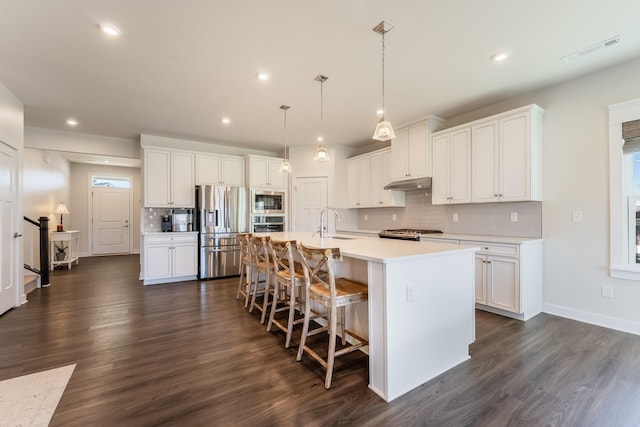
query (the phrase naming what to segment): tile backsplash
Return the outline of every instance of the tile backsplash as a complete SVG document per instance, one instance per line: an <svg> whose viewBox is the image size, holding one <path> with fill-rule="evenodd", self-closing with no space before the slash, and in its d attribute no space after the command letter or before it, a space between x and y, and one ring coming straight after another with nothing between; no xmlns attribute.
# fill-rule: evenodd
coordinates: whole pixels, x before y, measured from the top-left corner
<svg viewBox="0 0 640 427"><path fill-rule="evenodd" d="M358 210L358 228L367 229L413 228L438 229L446 233L472 234L502 236L525 237L542 237L542 202L519 202L451 205L431 205L431 189L406 192L406 206L402 208L375 208ZM517 214L517 222L511 222L512 213ZM453 221L454 214L457 214L457 222Z"/></svg>
<svg viewBox="0 0 640 427"><path fill-rule="evenodd" d="M158 232L162 231L161 228L162 219L163 215L167 215L171 214L172 210L168 208L145 208L143 213L144 217L144 226L143 230L146 232Z"/></svg>

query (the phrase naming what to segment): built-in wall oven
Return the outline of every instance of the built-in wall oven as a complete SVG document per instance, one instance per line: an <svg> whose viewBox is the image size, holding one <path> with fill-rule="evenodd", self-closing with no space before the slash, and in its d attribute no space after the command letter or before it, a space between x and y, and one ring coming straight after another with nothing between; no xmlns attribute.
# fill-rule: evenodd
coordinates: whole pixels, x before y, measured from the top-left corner
<svg viewBox="0 0 640 427"><path fill-rule="evenodd" d="M255 233L276 232L280 232L285 231L285 217L282 215L252 215L252 231Z"/></svg>
<svg viewBox="0 0 640 427"><path fill-rule="evenodd" d="M285 193L282 191L256 190L252 190L251 195L251 210L252 214L285 214Z"/></svg>

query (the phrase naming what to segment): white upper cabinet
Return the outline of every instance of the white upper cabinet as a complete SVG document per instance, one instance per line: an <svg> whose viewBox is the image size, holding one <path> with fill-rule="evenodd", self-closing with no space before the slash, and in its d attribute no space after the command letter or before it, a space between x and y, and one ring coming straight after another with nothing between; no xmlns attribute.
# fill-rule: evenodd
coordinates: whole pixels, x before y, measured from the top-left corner
<svg viewBox="0 0 640 427"><path fill-rule="evenodd" d="M400 181L431 176L431 133L440 128L442 124L442 120L432 117L431 118L397 130L396 137L391 143L392 157L391 177L393 181Z"/></svg>
<svg viewBox="0 0 640 427"><path fill-rule="evenodd" d="M369 156L359 156L359 157L347 160L347 190L349 207L357 208L370 206L371 188L370 173L371 173Z"/></svg>
<svg viewBox="0 0 640 427"><path fill-rule="evenodd" d="M471 199L471 147L470 128L464 127L449 132L444 130L433 136L433 173L432 204L444 204L469 203Z"/></svg>
<svg viewBox="0 0 640 427"><path fill-rule="evenodd" d="M144 207L162 207L191 208L195 207L194 180L194 155L190 153L156 149L144 149Z"/></svg>
<svg viewBox="0 0 640 427"><path fill-rule="evenodd" d="M244 158L239 156L230 156L211 154L196 154L196 185L209 184L215 184L235 186L244 186L245 166Z"/></svg>
<svg viewBox="0 0 640 427"><path fill-rule="evenodd" d="M405 192L384 190L384 186L391 182L391 169L392 159L390 148L381 150L351 158L347 160L347 190L348 206L354 208L401 206L405 206Z"/></svg>
<svg viewBox="0 0 640 427"><path fill-rule="evenodd" d="M280 172L280 166L283 159L261 156L248 155L249 163L248 172L250 187L277 188L286 189L288 181L289 174L284 172Z"/></svg>
<svg viewBox="0 0 640 427"><path fill-rule="evenodd" d="M543 110L537 106L533 105L505 113L476 123L472 127L472 202L504 202L542 200L542 185L541 152L542 148L541 127Z"/></svg>

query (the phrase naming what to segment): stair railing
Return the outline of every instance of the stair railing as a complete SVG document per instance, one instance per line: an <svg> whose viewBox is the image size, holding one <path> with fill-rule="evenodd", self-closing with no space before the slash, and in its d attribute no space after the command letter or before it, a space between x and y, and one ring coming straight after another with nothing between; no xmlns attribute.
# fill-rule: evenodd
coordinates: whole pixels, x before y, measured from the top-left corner
<svg viewBox="0 0 640 427"><path fill-rule="evenodd" d="M23 228L24 240L23 238L24 250L24 267L40 275L41 286L46 287L50 285L49 280L49 217L39 217L38 222L25 216L23 216L25 223Z"/></svg>

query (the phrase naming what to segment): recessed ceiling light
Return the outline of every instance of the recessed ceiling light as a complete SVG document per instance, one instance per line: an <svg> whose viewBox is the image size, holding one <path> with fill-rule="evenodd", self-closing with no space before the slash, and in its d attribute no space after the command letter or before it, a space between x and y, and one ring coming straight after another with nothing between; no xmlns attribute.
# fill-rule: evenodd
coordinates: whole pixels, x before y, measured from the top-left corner
<svg viewBox="0 0 640 427"><path fill-rule="evenodd" d="M66 123L69 126L77 126L78 124L77 120L71 118L67 120Z"/></svg>
<svg viewBox="0 0 640 427"><path fill-rule="evenodd" d="M102 161L106 164L111 163L109 162L111 161L107 160Z"/></svg>
<svg viewBox="0 0 640 427"><path fill-rule="evenodd" d="M258 74L257 72L257 77L259 80L264 81L269 80L270 76L268 73L264 72L259 72Z"/></svg>
<svg viewBox="0 0 640 427"><path fill-rule="evenodd" d="M223 124L229 124L231 121L231 119L227 117L223 117L221 120Z"/></svg>
<svg viewBox="0 0 640 427"><path fill-rule="evenodd" d="M120 35L120 33L121 33L119 28L111 24L101 24L100 27L101 31L105 34L112 37L116 37Z"/></svg>
<svg viewBox="0 0 640 427"><path fill-rule="evenodd" d="M492 61L499 62L504 60L508 57L507 53L503 52L497 52L490 57Z"/></svg>
<svg viewBox="0 0 640 427"><path fill-rule="evenodd" d="M384 111L382 109L378 109L377 111L376 109L376 114L379 115L383 115Z"/></svg>
<svg viewBox="0 0 640 427"><path fill-rule="evenodd" d="M322 142L323 141L323 137L322 136L318 136L317 139L318 142Z"/></svg>

